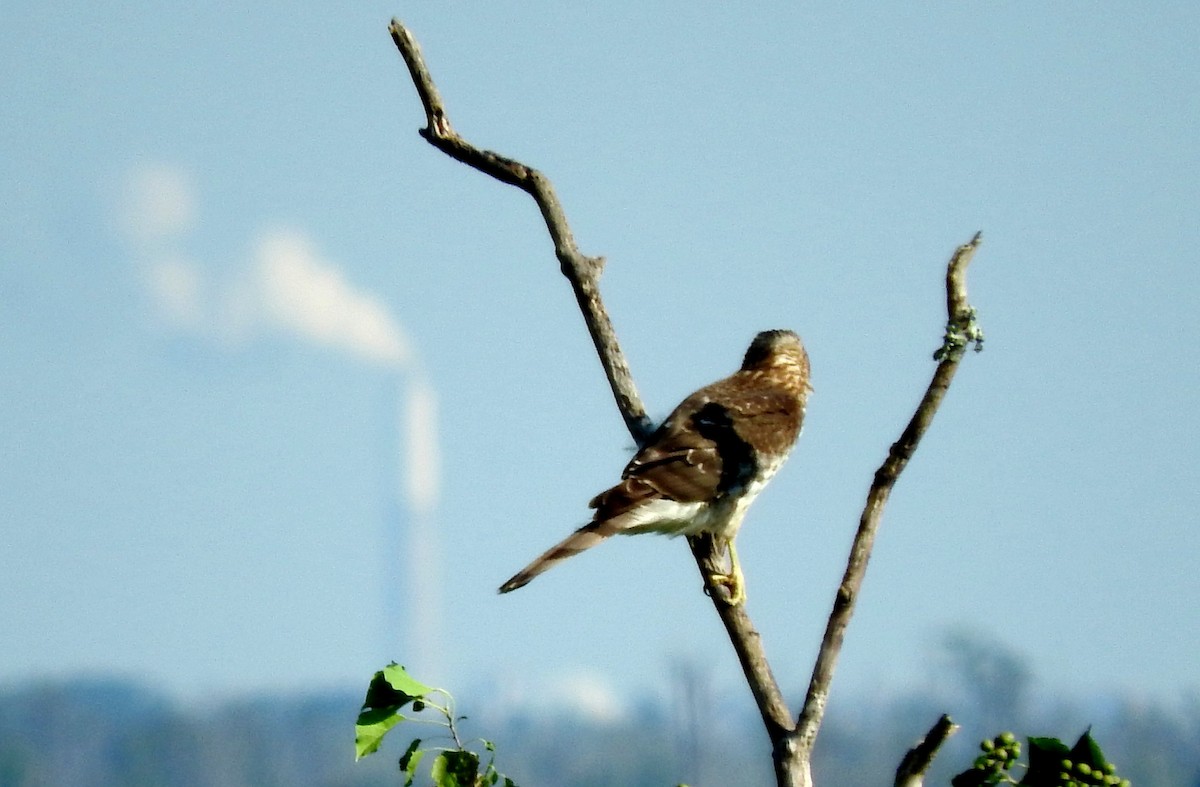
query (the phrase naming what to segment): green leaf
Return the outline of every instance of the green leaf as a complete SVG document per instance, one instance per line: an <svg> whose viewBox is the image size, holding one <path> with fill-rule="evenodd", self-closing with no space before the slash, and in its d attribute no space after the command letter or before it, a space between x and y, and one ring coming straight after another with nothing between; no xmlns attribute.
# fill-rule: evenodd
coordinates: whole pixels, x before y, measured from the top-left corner
<svg viewBox="0 0 1200 787"><path fill-rule="evenodd" d="M355 726L355 748L357 760L378 750L383 738L389 730L405 718L399 714L373 711L365 711L359 715L358 721Z"/></svg>
<svg viewBox="0 0 1200 787"><path fill-rule="evenodd" d="M1062 770L1062 761L1070 758L1070 749L1057 738L1029 737L1029 768L1024 778L1019 784L1023 787L1055 787L1060 784L1059 774Z"/></svg>
<svg viewBox="0 0 1200 787"><path fill-rule="evenodd" d="M356 760L377 751L383 738L389 730L405 718L398 712L410 702L416 707L421 698L436 690L417 681L407 674L403 667L393 662L384 669L375 673L368 688L364 702L356 721Z"/></svg>
<svg viewBox="0 0 1200 787"><path fill-rule="evenodd" d="M415 775L420 763L426 751L418 749L422 739L414 739L399 760L399 768L408 775L403 787L411 787L415 779Z"/></svg>
<svg viewBox="0 0 1200 787"><path fill-rule="evenodd" d="M480 761L478 756L472 752L465 750L451 750L443 753L447 766L447 773L454 776L456 785L471 787L476 783Z"/></svg>
<svg viewBox="0 0 1200 787"><path fill-rule="evenodd" d="M431 776L435 785L439 787L475 787L479 761L478 757L469 751L461 750L442 751L435 759L431 771Z"/></svg>
<svg viewBox="0 0 1200 787"><path fill-rule="evenodd" d="M410 702L418 701L436 690L415 680L399 665L393 662L381 671L376 672L369 686L363 705L364 709L398 708Z"/></svg>
<svg viewBox="0 0 1200 787"><path fill-rule="evenodd" d="M1079 739L1070 752L1070 759L1078 763L1085 763L1094 769L1103 771L1108 764L1100 747L1090 734L1090 727Z"/></svg>
<svg viewBox="0 0 1200 787"><path fill-rule="evenodd" d="M457 782L452 775L448 774L448 768L445 755L443 751L434 759L431 770L431 778L437 787L458 787Z"/></svg>

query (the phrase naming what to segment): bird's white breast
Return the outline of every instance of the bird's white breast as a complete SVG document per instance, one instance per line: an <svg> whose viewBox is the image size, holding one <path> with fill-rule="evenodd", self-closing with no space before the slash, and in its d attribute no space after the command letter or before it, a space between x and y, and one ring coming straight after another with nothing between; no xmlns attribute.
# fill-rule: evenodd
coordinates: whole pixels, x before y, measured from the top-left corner
<svg viewBox="0 0 1200 787"><path fill-rule="evenodd" d="M621 532L625 534L658 533L674 536L691 536L709 532L720 538L731 539L736 535L746 511L754 500L783 464L788 454L781 454L760 463L759 471L742 490L733 490L711 502L681 502L663 499L651 500L624 515Z"/></svg>

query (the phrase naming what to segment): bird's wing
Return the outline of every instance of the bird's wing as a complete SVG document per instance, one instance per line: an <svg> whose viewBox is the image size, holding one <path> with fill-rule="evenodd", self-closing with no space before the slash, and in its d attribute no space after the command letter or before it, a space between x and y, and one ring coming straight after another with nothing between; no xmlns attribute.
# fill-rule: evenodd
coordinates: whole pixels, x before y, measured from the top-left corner
<svg viewBox="0 0 1200 787"><path fill-rule="evenodd" d="M721 494L742 486L757 472L756 451L765 450L773 454L787 451L796 439L801 416L795 397L783 392L753 388L725 392L716 399L705 388L690 397L675 410L625 468L621 483L597 496L591 502L598 520L613 518L651 499L663 499L684 503L711 501Z"/></svg>
<svg viewBox="0 0 1200 787"><path fill-rule="evenodd" d="M596 510L595 520L611 519L649 500L664 499L685 503L706 501L714 496L721 473L721 458L717 443L696 430L692 417L705 402L697 400L699 392L676 408L625 467L620 483L596 496L588 505Z"/></svg>

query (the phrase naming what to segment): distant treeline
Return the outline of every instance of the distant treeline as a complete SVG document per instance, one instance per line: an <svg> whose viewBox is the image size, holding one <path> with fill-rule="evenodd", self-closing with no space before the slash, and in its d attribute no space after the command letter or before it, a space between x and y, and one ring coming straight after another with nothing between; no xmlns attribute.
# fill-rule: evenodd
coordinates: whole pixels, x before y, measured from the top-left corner
<svg viewBox="0 0 1200 787"><path fill-rule="evenodd" d="M183 706L150 689L126 681L80 680L13 686L0 690L0 787L294 787L298 785L361 787L403 784L395 765L406 741L388 741L383 752L356 764L353 759L353 724L363 696L359 691L317 696L292 695L238 700L203 709ZM1032 696L1023 672L956 680L944 696L898 694L866 701L837 695L819 742L815 777L823 785L888 785L899 757L945 710L965 726L940 755L931 785L948 785L950 774L969 765L980 739L1009 728L1021 735L1077 736L1087 725L1134 787L1200 787L1200 697L1183 698L1168 708L1160 703L1115 699L1071 703ZM484 692L458 692L458 710L468 716L462 731L495 741L498 766L524 787L668 787L683 781L695 787L759 786L772 782L767 744L747 699L712 696L694 670L681 670L668 679L671 702L646 701L617 721L598 721L564 710L535 713L497 706Z"/></svg>

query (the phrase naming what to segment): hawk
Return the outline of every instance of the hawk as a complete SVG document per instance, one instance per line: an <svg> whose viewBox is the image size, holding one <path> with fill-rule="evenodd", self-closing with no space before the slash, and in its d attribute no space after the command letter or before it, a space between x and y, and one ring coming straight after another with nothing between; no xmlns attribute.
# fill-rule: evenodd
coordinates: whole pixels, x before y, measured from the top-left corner
<svg viewBox="0 0 1200 787"><path fill-rule="evenodd" d="M594 518L500 586L500 594L516 590L553 566L617 534L661 533L669 536L711 534L719 546L729 548L729 573L712 576L712 581L729 586L729 604L741 603L745 596L734 540L748 507L782 465L800 433L809 391L810 362L799 336L788 329L759 332L749 346L740 369L731 376L697 390L679 404L624 468L621 482L590 500Z"/></svg>

